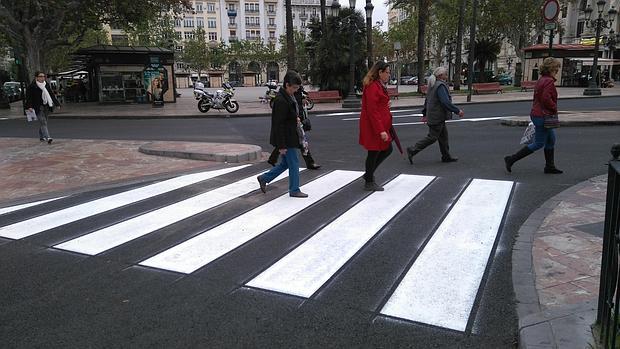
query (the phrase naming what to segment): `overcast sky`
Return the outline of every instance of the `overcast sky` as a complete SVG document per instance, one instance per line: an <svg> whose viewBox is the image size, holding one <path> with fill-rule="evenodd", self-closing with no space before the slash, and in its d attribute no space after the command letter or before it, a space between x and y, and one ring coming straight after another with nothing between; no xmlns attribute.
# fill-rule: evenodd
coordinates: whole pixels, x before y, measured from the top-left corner
<svg viewBox="0 0 620 349"><path fill-rule="evenodd" d="M388 24L387 5L385 4L385 0L371 0L374 7L373 14L373 27L377 21L383 21L382 29L387 32L388 28ZM366 2L365 0L356 0L356 9L358 9L365 14L365 10L364 9ZM350 6L348 0L339 0L341 6L346 7Z"/></svg>

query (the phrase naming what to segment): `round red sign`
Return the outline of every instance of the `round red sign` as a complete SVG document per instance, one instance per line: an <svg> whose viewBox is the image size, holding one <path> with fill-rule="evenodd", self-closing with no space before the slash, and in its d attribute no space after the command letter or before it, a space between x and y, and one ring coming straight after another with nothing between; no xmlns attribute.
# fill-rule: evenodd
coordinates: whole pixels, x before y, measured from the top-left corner
<svg viewBox="0 0 620 349"><path fill-rule="evenodd" d="M544 5L542 10L543 14L543 17L545 21L549 22L556 21L554 20L558 17L560 10L560 6L558 0L547 0Z"/></svg>

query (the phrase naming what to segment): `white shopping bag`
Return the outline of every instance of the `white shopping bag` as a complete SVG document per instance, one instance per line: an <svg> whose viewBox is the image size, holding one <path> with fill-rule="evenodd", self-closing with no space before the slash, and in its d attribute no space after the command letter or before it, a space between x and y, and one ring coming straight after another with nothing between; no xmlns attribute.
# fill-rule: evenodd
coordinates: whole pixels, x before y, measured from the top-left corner
<svg viewBox="0 0 620 349"><path fill-rule="evenodd" d="M529 144L533 143L535 134L535 128L534 123L530 122L525 130L521 140L519 144Z"/></svg>
<svg viewBox="0 0 620 349"><path fill-rule="evenodd" d="M29 122L38 120L36 114L34 110L28 110L27 108L26 113L27 121Z"/></svg>

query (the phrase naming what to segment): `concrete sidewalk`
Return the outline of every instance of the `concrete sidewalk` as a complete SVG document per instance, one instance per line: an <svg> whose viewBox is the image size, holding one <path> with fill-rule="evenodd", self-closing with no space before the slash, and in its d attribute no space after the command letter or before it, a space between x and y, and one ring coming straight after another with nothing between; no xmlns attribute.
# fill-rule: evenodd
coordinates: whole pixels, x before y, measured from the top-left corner
<svg viewBox="0 0 620 349"><path fill-rule="evenodd" d="M182 97L178 98L176 103L169 103L161 108L155 108L148 104L101 104L92 102L84 103L69 103L53 114L53 118L125 118L138 119L161 118L189 118L240 117L271 116L271 110L268 105L255 100L240 101L240 110L234 114L230 114L224 110L211 110L204 114L199 112L197 108L197 101L186 91ZM530 90L526 92L508 92L501 94L484 94L472 96L472 102L466 102L467 96L462 93L453 93L453 101L458 105L463 105L483 103L496 103L514 101L531 101L533 92ZM583 88L576 88L562 87L558 88L560 99L593 98L615 97L620 95L620 87L602 89L602 97L583 96ZM424 101L423 96L410 96L392 100L392 109L422 108ZM332 113L348 111L359 111L359 109L343 109L340 103L316 103L310 114ZM0 110L0 118L24 118L21 101L11 103L11 109Z"/></svg>
<svg viewBox="0 0 620 349"><path fill-rule="evenodd" d="M549 200L534 212L521 227L513 247L513 283L519 320L519 347L524 348L585 348L595 343L590 328L594 321L597 303L605 201L606 177L602 176L584 182L568 189ZM74 140L56 139L52 145L41 143L36 139L12 138L0 138L0 176L3 180L3 189L0 193L0 207L8 206L127 183L164 178L172 173L196 171L223 166L225 162L263 162L266 158L260 147L253 145L186 142L154 142L99 140ZM620 112L598 113L594 115L588 113L562 114L563 126L580 125L606 125L611 121L620 122ZM516 119L512 125L521 125L525 120ZM208 159L220 161L198 161L189 159ZM165 157L148 155L143 153L163 155Z"/></svg>

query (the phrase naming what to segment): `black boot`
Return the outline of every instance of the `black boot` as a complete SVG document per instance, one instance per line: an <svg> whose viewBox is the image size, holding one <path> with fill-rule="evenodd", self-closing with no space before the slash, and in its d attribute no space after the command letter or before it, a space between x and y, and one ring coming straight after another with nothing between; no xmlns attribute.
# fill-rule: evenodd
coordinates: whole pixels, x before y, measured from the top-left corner
<svg viewBox="0 0 620 349"><path fill-rule="evenodd" d="M511 172L511 168L514 163L519 160L533 153L532 149L531 151L527 146L525 146L516 153L515 154L504 157L506 169L509 172Z"/></svg>
<svg viewBox="0 0 620 349"><path fill-rule="evenodd" d="M415 155L420 151L418 150L413 147L407 147L407 157L411 165L412 163L413 165L413 161L412 160Z"/></svg>
<svg viewBox="0 0 620 349"><path fill-rule="evenodd" d="M321 168L321 166L317 164L316 164L309 151L308 151L306 155L301 154L306 164L306 168L312 170L317 170Z"/></svg>
<svg viewBox="0 0 620 349"><path fill-rule="evenodd" d="M563 171L556 168L554 162L554 149L544 149L544 152L546 164L544 169L544 173L547 174L559 174L563 173Z"/></svg>

